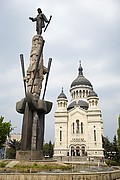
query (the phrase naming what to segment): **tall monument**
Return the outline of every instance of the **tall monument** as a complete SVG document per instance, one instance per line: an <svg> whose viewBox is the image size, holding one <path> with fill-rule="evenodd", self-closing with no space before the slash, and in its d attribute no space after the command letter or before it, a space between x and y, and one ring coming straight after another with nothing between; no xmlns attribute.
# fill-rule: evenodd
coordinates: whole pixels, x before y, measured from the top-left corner
<svg viewBox="0 0 120 180"><path fill-rule="evenodd" d="M51 102L44 100L45 94L51 63L51 57L49 60L47 69L44 65L43 54L43 49L45 41L44 40L42 36L42 31L43 27L45 32L50 22L52 15L48 21L46 17L43 13L40 8L37 9L38 13L38 14L35 18L31 17L29 19L36 22L36 27L37 35L35 35L32 39L32 45L30 55L30 60L29 67L28 67L26 75L25 76L24 61L23 54L20 55L24 85L25 92L25 96L22 100L17 102L16 105L16 111L19 113L23 114L22 134L21 143L21 149L22 150L18 151L17 150L16 159L35 160L41 160L43 157L43 150L44 132L44 128L45 114L48 114L51 110L52 106L52 102ZM43 97L41 97L42 81L43 83L44 77L46 74L46 78L45 85L43 93Z"/></svg>

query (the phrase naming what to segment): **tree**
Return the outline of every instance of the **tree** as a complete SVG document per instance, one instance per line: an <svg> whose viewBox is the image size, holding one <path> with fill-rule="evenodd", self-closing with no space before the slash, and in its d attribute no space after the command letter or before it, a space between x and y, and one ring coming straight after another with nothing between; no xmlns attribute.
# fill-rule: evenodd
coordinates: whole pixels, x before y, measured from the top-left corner
<svg viewBox="0 0 120 180"><path fill-rule="evenodd" d="M50 144L46 143L43 145L43 155L45 156L49 156L48 149L48 145Z"/></svg>
<svg viewBox="0 0 120 180"><path fill-rule="evenodd" d="M120 115L119 113L118 120L118 128L117 132L118 138L118 149L120 154Z"/></svg>
<svg viewBox="0 0 120 180"><path fill-rule="evenodd" d="M52 158L53 156L53 143L52 145L51 141L49 141L48 151L49 153L49 157Z"/></svg>
<svg viewBox="0 0 120 180"><path fill-rule="evenodd" d="M0 119L0 149L1 149L6 141L7 137L7 135L8 137L11 131L11 122L3 122L4 118L4 117L1 116Z"/></svg>
<svg viewBox="0 0 120 180"><path fill-rule="evenodd" d="M10 147L11 148L7 148L6 151L6 159L15 159L16 155L16 153L15 149L14 149Z"/></svg>
<svg viewBox="0 0 120 180"><path fill-rule="evenodd" d="M11 138L8 143L9 147L10 147L16 150L19 150L21 145L21 141L19 141L15 139L11 140Z"/></svg>
<svg viewBox="0 0 120 180"><path fill-rule="evenodd" d="M112 142L113 146L113 152L114 150L117 154L118 150L118 144L116 136L116 134L113 139L113 144Z"/></svg>
<svg viewBox="0 0 120 180"><path fill-rule="evenodd" d="M118 148L118 143L116 135L115 135L113 139L112 145L113 147L113 160L117 161L118 163L119 159L119 155Z"/></svg>
<svg viewBox="0 0 120 180"><path fill-rule="evenodd" d="M43 152L44 156L49 156L51 159L53 156L53 145L50 140L49 143L45 143L43 146Z"/></svg>
<svg viewBox="0 0 120 180"><path fill-rule="evenodd" d="M6 158L11 159L15 159L16 155L16 150L19 150L21 145L21 141L19 141L15 139L11 140L9 140L8 144L9 148L7 148L6 153Z"/></svg>
<svg viewBox="0 0 120 180"><path fill-rule="evenodd" d="M112 152L113 148L112 144L109 140L108 137L104 137L103 135L102 139L103 143L103 147L105 151L104 152L105 158L108 158L109 154L109 152Z"/></svg>

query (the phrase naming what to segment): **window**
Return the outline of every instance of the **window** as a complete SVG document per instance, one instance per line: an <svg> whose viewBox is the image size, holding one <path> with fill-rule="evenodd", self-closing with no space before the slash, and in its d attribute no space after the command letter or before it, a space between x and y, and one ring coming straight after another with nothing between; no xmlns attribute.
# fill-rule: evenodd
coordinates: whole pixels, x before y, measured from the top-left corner
<svg viewBox="0 0 120 180"><path fill-rule="evenodd" d="M96 130L94 130L94 141L96 141Z"/></svg>
<svg viewBox="0 0 120 180"><path fill-rule="evenodd" d="M85 97L85 90L83 90L83 97Z"/></svg>
<svg viewBox="0 0 120 180"><path fill-rule="evenodd" d="M86 97L88 97L88 90L86 90Z"/></svg>
<svg viewBox="0 0 120 180"><path fill-rule="evenodd" d="M75 131L75 123L73 123L73 128L72 126L73 133L74 135Z"/></svg>
<svg viewBox="0 0 120 180"><path fill-rule="evenodd" d="M74 92L74 99L75 97L75 90Z"/></svg>
<svg viewBox="0 0 120 180"><path fill-rule="evenodd" d="M97 102L96 100L95 103L96 107L98 103Z"/></svg>
<svg viewBox="0 0 120 180"><path fill-rule="evenodd" d="M60 129L60 141L62 141L62 131Z"/></svg>
<svg viewBox="0 0 120 180"><path fill-rule="evenodd" d="M80 89L80 97L82 96L81 93L82 94Z"/></svg>
<svg viewBox="0 0 120 180"><path fill-rule="evenodd" d="M83 134L83 123L81 121L81 134Z"/></svg>
<svg viewBox="0 0 120 180"><path fill-rule="evenodd" d="M76 120L76 133L79 133L79 120Z"/></svg>
<svg viewBox="0 0 120 180"><path fill-rule="evenodd" d="M78 91L76 91L76 99L78 96Z"/></svg>

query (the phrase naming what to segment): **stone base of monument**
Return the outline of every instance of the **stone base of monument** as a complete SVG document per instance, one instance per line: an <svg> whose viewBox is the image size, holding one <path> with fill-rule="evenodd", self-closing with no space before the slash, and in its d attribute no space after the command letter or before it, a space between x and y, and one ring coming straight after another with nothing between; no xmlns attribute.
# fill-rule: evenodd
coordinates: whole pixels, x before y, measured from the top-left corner
<svg viewBox="0 0 120 180"><path fill-rule="evenodd" d="M26 151L23 151L19 150L21 151L16 151L16 160L20 160L18 161L23 160L42 160L43 158L43 151L37 151L33 150L35 151L30 150Z"/></svg>

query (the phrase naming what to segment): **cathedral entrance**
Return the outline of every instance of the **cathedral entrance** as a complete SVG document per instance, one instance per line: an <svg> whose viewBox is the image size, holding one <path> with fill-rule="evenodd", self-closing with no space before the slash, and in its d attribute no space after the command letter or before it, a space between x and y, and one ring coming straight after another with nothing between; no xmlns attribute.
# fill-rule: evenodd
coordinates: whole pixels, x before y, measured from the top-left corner
<svg viewBox="0 0 120 180"><path fill-rule="evenodd" d="M83 145L81 148L81 156L85 156L86 155L85 151L85 147Z"/></svg>
<svg viewBox="0 0 120 180"><path fill-rule="evenodd" d="M76 145L78 146L71 146L70 151L70 155L73 156L86 156L85 146L81 145L83 146Z"/></svg>
<svg viewBox="0 0 120 180"><path fill-rule="evenodd" d="M78 145L76 148L76 156L80 156L80 147Z"/></svg>
<svg viewBox="0 0 120 180"><path fill-rule="evenodd" d="M75 149L73 145L71 148L71 156L75 156Z"/></svg>
<svg viewBox="0 0 120 180"><path fill-rule="evenodd" d="M78 145L77 147L71 146L71 156L80 156L80 147Z"/></svg>

